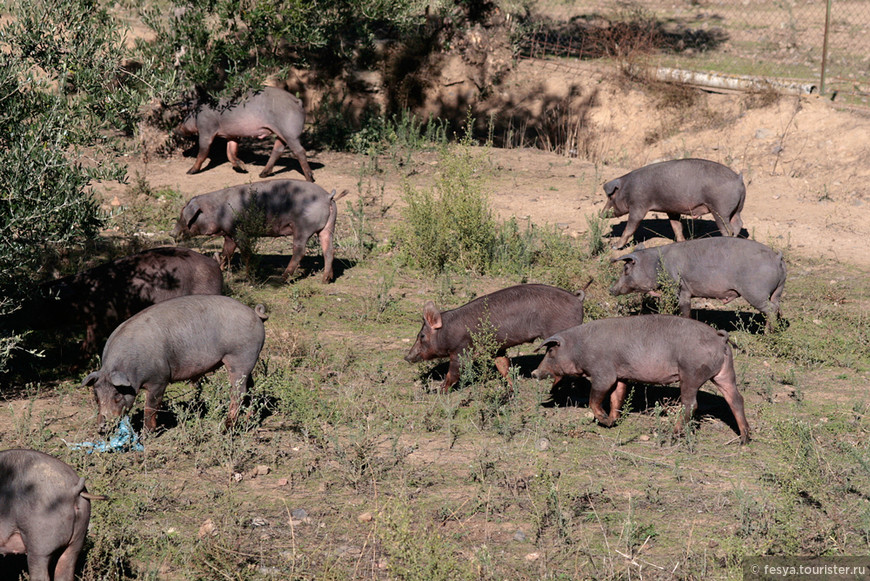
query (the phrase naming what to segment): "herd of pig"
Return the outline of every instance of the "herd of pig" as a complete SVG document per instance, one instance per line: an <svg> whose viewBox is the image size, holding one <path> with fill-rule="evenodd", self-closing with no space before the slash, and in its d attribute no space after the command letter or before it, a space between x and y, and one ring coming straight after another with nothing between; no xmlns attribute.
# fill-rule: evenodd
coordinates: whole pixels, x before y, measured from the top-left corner
<svg viewBox="0 0 870 581"><path fill-rule="evenodd" d="M659 248L637 249L612 261L624 263L624 272L610 290L613 295L657 290L666 274L676 285L681 316L640 315L583 322L585 294L539 284L518 285L485 295L453 310L440 311L431 300L423 306L423 326L405 359L411 363L449 357L449 369L440 389L447 391L459 380L462 357L482 324L490 325L497 348L494 364L503 376L508 377L507 348L540 339L545 355L532 377L554 377L554 385L566 376L587 376L591 385L589 405L597 422L608 427L618 420L630 381L660 384L679 382L684 413L675 430L680 431L696 409L698 388L709 380L719 389L734 415L743 445L750 436L727 333L689 318L691 297L717 298L727 302L741 296L766 316L768 332L778 320L786 273L782 255L761 244L740 237L745 192L742 176L713 161L685 159L650 164L604 184L607 207L617 217L628 214L627 226L614 248L625 246L648 211L665 212L671 221L677 242ZM146 392L143 431L154 431L165 388L171 382L196 379L224 365L232 382L227 427L235 423L265 338L266 309L261 304L252 309L222 294L223 273L235 251L237 228L255 213L265 223L265 236L293 236L292 258L283 275L288 278L297 269L311 235L318 233L324 260L323 282L332 281L333 240L339 196L316 185L299 141L305 114L295 97L273 88L251 94L241 105L224 104L194 107L180 129L199 136L199 155L189 173L199 172L215 136L228 138L228 159L239 170L237 138L278 136L262 177L268 175L286 145L296 154L307 180L273 180L232 187L194 197L184 206L173 233L175 238L194 235L225 236L221 262L177 246L147 250L42 286L40 296L5 323L11 328L85 324L84 352L91 354L107 334L100 369L87 375L81 386L93 386L100 429L130 410L140 389ZM52 457L32 450L0 451L0 553L26 553L31 580L69 581L87 529L92 496L72 468ZM723 236L685 241L679 216L710 213ZM609 394L609 412L603 408Z"/></svg>

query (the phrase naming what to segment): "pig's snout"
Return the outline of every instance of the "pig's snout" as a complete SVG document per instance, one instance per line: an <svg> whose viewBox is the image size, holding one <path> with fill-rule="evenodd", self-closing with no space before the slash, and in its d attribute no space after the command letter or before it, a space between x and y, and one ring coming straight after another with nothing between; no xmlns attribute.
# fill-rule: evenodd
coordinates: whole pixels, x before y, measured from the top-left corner
<svg viewBox="0 0 870 581"><path fill-rule="evenodd" d="M417 363L423 360L418 352L415 352L412 348L412 351L407 354L404 358L406 362L413 363Z"/></svg>
<svg viewBox="0 0 870 581"><path fill-rule="evenodd" d="M548 372L539 368L532 371L531 376L535 379L543 379L552 375Z"/></svg>

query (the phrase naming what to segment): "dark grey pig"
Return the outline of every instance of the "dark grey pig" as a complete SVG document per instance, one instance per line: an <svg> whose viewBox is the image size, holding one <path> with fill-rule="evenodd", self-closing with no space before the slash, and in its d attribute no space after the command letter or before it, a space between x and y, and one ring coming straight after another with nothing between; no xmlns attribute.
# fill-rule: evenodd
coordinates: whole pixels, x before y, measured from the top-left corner
<svg viewBox="0 0 870 581"><path fill-rule="evenodd" d="M70 466L52 456L33 450L13 449L0 452L0 554L26 554L30 581L73 581L76 562L85 540L91 512L90 500L106 500L104 496L87 494L84 478L80 478Z"/></svg>
<svg viewBox="0 0 870 581"><path fill-rule="evenodd" d="M680 221L681 214L697 217L710 212L723 236L738 236L743 226L740 214L744 204L746 191L741 174L737 174L725 166L712 161L700 159L683 159L653 163L603 184L608 199L603 211L612 210L615 217L629 215L624 232L614 248L624 247L648 211L667 212L677 241L684 241L682 225Z"/></svg>
<svg viewBox="0 0 870 581"><path fill-rule="evenodd" d="M690 316L691 297L722 299L724 304L742 296L753 306L766 315L768 332L772 330L780 314L780 300L786 280L786 269L782 254L758 242L740 238L706 238L675 243L655 248L638 250L612 260L625 262L623 274L609 291L614 295L657 290L660 285L659 273L663 271L678 285L678 297L681 314L686 317Z"/></svg>
<svg viewBox="0 0 870 581"><path fill-rule="evenodd" d="M534 378L555 377L554 385L564 376L586 376L591 382L590 407L596 419L605 426L611 426L618 418L627 394L627 381L661 384L680 382L681 401L684 407L683 421L676 425L677 432L690 420L697 406L697 391L709 379L719 389L733 413L739 428L741 444L748 443L750 435L745 415L743 398L737 388L732 351L727 334L698 321L667 315L642 315L636 316L596 320L558 333L544 340L541 347L547 347L546 355L539 366L532 374ZM601 404L610 393L610 414L606 415Z"/></svg>
<svg viewBox="0 0 870 581"><path fill-rule="evenodd" d="M508 377L509 360L506 356L506 348L529 342L583 322L585 292L580 290L575 293L542 284L526 284L506 288L478 298L456 309L440 312L431 300L426 303L423 310L424 322L415 342L404 360L413 363L449 356L450 362L448 372L441 389L446 392L458 381L460 370L460 355L472 344L472 334L488 330L479 328L487 323L492 326L498 346L495 363L502 376Z"/></svg>
<svg viewBox="0 0 870 581"><path fill-rule="evenodd" d="M323 253L324 263L323 282L330 282L333 278L332 264L334 255L333 237L337 212L336 201L347 194L347 189L337 196L334 189L331 193L315 184L298 180L271 180L226 188L194 197L184 207L172 233L175 239L198 235L223 235L225 239L222 254L221 267L226 269L237 246L235 239L239 227L254 220L261 221L262 235L272 237L293 235L292 257L283 275L286 280L293 274L303 258L308 240L313 234L318 233Z"/></svg>
<svg viewBox="0 0 870 581"><path fill-rule="evenodd" d="M263 304L254 310L229 297L199 295L172 299L147 308L119 326L108 339L103 352L101 369L88 375L81 386L93 385L98 409L98 422L101 431L106 430L106 417L120 417L130 410L139 391L146 390L144 430L156 429L156 415L168 383L196 379L224 364L231 382L231 398L226 425L232 426L237 418L242 399L253 382L251 375L266 337L263 321L267 318Z"/></svg>
<svg viewBox="0 0 870 581"><path fill-rule="evenodd" d="M273 167L287 145L300 164L307 181L313 182L314 178L299 138L304 130L305 112L301 101L292 94L278 88L266 87L259 90L251 91L237 101L223 99L215 105L202 104L199 100L191 105L193 110L178 127L178 133L189 136L198 135L199 141L198 155L194 164L187 173L192 174L199 172L215 137L227 138L227 156L236 171L246 171L238 156L238 139L248 137L264 139L275 133L276 139L270 158L259 176L264 177L271 175Z"/></svg>
<svg viewBox="0 0 870 581"><path fill-rule="evenodd" d="M82 348L86 354L96 351L98 345L118 324L151 305L176 297L194 294L222 294L222 275L217 261L189 249L168 247L148 250L112 261L74 275L44 284L22 308L3 322L11 328L53 328L75 324L85 324L86 336Z"/></svg>

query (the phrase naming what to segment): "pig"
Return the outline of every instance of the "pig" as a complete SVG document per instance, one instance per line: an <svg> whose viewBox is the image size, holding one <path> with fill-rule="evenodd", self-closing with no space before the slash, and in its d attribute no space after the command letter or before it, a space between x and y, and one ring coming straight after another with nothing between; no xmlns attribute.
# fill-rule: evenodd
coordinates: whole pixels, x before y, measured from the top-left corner
<svg viewBox="0 0 870 581"><path fill-rule="evenodd" d="M618 296L633 292L653 291L659 288L659 273L663 271L678 285L679 312L685 317L690 317L691 297L722 299L725 304L738 297L743 297L754 307L766 315L766 328L769 333L780 316L780 300L786 280L786 267L781 252L776 252L761 243L741 238L703 238L647 249L641 249L613 259L611 262L623 261L625 265L621 277L610 289L611 294Z"/></svg>
<svg viewBox="0 0 870 581"><path fill-rule="evenodd" d="M177 129L178 133L187 136L198 136L199 148L194 165L188 170L187 174L195 174L200 171L215 137L227 138L227 156L236 171L245 172L245 168L238 158L238 139L246 137L264 139L273 134L277 136L271 155L259 177L267 177L271 174L275 164L287 145L298 160L306 180L313 183L314 179L305 152L299 140L304 128L305 112L301 100L280 88L266 87L245 94L239 101L223 99L215 105L202 103L200 98L191 105L192 110L185 118Z"/></svg>
<svg viewBox="0 0 870 581"><path fill-rule="evenodd" d="M123 416L130 410L140 389L146 390L144 429L149 432L156 428L156 415L168 383L196 379L224 365L227 370L231 385L231 398L226 425L230 428L237 419L239 408L248 388L253 385L252 373L265 339L264 321L267 317L264 305L257 305L254 310L227 296L193 295L173 299L151 306L121 324L107 340L102 357L102 367L85 378L80 386L93 386L98 412L98 423L101 433L107 430L107 418Z"/></svg>
<svg viewBox="0 0 870 581"><path fill-rule="evenodd" d="M91 512L90 500L107 500L105 496L88 494L85 485L85 479L77 475L73 468L50 455L33 450L21 449L0 450L0 554L26 554L30 581L73 581L76 562L85 540Z"/></svg>
<svg viewBox="0 0 870 581"><path fill-rule="evenodd" d="M635 170L604 184L607 201L602 213L612 210L615 217L629 215L624 232L614 248L624 247L648 211L658 211L667 213L677 241L684 241L680 215L685 214L697 217L710 212L723 236L737 236L741 231L743 224L740 214L744 205L746 191L742 176L723 165L712 161L700 159L679 159L651 164Z"/></svg>
<svg viewBox="0 0 870 581"><path fill-rule="evenodd" d="M683 413L682 421L674 427L679 434L684 423L690 420L697 406L697 391L708 379L716 385L728 404L737 422L742 445L748 443L751 433L745 416L743 398L737 387L732 352L727 333L697 321L669 315L639 315L597 320L567 329L545 339L539 348L546 348L546 353L539 366L531 375L535 378L554 377L554 387L563 376L586 376L591 382L590 407L597 421L605 426L612 426L618 418L627 394L627 381L662 384L679 381ZM610 414L605 414L601 404L610 392Z"/></svg>
<svg viewBox="0 0 870 581"><path fill-rule="evenodd" d="M471 346L472 339L471 334L477 332L482 322L488 320L494 328L498 348L495 361L497 369L503 377L507 377L510 362L506 355L507 348L535 340L583 322L585 293L582 289L574 293L558 288L541 284L524 284L506 288L478 298L456 309L440 312L431 300L426 303L423 310L423 325L405 360L412 363L449 356L450 362L448 372L440 389L445 393L458 381L460 370L460 355Z"/></svg>
<svg viewBox="0 0 870 581"><path fill-rule="evenodd" d="M13 328L45 329L84 323L86 334L81 347L84 354L95 353L99 342L106 338L118 324L149 306L174 297L195 294L221 294L223 281L219 265L214 259L185 248L163 247L148 250L111 261L85 271L44 284L24 304L22 308L4 321L4 325Z"/></svg>
<svg viewBox="0 0 870 581"><path fill-rule="evenodd" d="M337 196L334 190L330 193L315 184L298 180L269 180L231 187L196 196L185 205L171 235L177 240L195 235L224 235L224 243L221 261L221 268L227 268L237 245L235 240L238 228L253 213L259 213L265 221L262 235L272 237L293 235L292 257L283 274L285 281L293 274L303 258L308 240L313 234L318 233L324 260L323 282L327 283L333 279L332 265L334 254L333 237L337 212L336 201L348 194L347 189Z"/></svg>

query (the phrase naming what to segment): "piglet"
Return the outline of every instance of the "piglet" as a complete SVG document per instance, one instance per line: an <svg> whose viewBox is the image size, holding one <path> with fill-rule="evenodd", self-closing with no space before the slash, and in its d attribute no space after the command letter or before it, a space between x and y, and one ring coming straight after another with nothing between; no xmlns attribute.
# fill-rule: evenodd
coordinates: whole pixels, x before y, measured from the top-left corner
<svg viewBox="0 0 870 581"><path fill-rule="evenodd" d="M681 159L650 164L603 184L607 199L603 212L612 210L615 218L628 214L628 219L623 234L613 248L623 248L635 231L648 211L658 211L667 213L677 241L684 241L683 228L679 218L681 214L697 217L710 212L723 236L738 236L743 224L740 214L744 204L746 191L742 176L723 165L712 161L700 159Z"/></svg>
<svg viewBox="0 0 870 581"><path fill-rule="evenodd" d="M591 382L590 407L597 421L606 426L612 426L618 418L627 394L627 381L659 384L679 382L683 408L683 421L674 426L677 432L690 420L697 406L697 391L708 379L720 390L738 423L741 443L746 444L750 438L750 430L745 416L743 398L737 388L732 351L727 334L695 320L668 315L642 315L628 317L601 319L567 329L545 339L539 348L546 347L547 351L540 365L532 374L535 378L554 377L554 386L563 376L586 376ZM606 415L601 404L610 393L610 413Z"/></svg>
<svg viewBox="0 0 870 581"><path fill-rule="evenodd" d="M190 111L176 131L180 134L199 137L199 150L195 163L186 173L194 174L200 171L215 137L227 138L227 156L236 171L245 172L245 168L238 158L238 139L246 137L264 139L273 134L277 136L271 155L259 177L270 176L274 166L284 150L288 146L299 162L307 181L313 182L314 178L300 140L304 128L305 112L301 101L292 94L278 88L266 87L259 90L249 92L239 100L224 99L216 104L203 103L201 97L189 105Z"/></svg>
<svg viewBox="0 0 870 581"><path fill-rule="evenodd" d="M90 500L106 500L105 496L91 495L86 490L84 477L79 477L69 465L45 453L24 449L0 450L0 554L26 554L30 581L73 581L76 562L85 540L91 512Z"/></svg>
<svg viewBox="0 0 870 581"><path fill-rule="evenodd" d="M543 284L525 284L506 288L478 298L456 309L440 312L431 300L426 303L423 310L424 322L415 342L404 360L413 363L445 357L450 359L449 369L441 389L445 393L458 381L460 372L460 356L471 346L473 333L486 332L481 326L487 322L492 326L497 346L495 364L502 376L507 377L510 362L506 355L507 348L529 342L581 323L584 315L584 291L580 290L575 293Z"/></svg>
<svg viewBox="0 0 870 581"><path fill-rule="evenodd" d="M156 428L156 416L168 383L197 379L223 365L227 368L231 386L231 395L227 421L228 428L236 422L241 402L249 387L253 386L252 373L265 339L264 321L267 317L263 304L252 309L230 297L200 295L176 298L149 307L119 326L108 339L103 352L101 369L90 374L83 380L82 387L93 385L98 411L98 422L101 433L106 430L106 417L121 417L130 410L139 391L146 390L144 425L146 432Z"/></svg>

